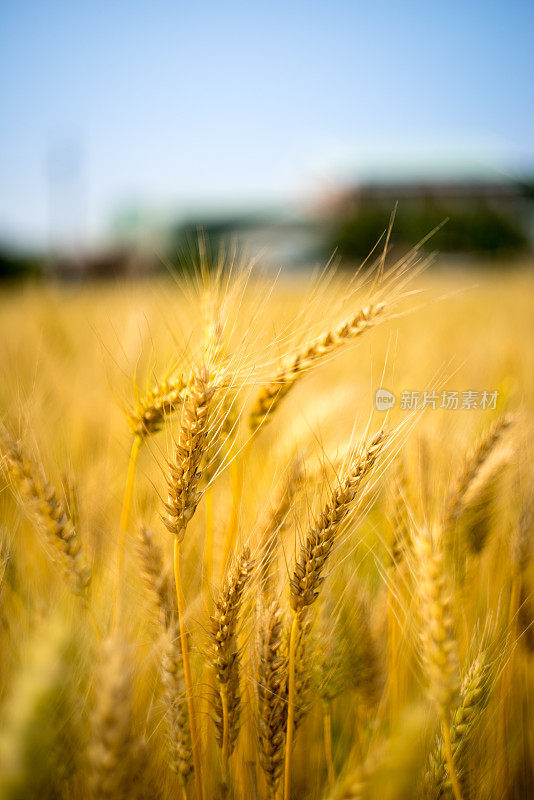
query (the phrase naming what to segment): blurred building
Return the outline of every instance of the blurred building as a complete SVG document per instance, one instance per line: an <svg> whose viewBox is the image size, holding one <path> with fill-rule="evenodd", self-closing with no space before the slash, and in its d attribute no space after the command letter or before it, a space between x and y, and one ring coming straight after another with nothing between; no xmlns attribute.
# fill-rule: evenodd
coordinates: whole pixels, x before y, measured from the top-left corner
<svg viewBox="0 0 534 800"><path fill-rule="evenodd" d="M369 179L336 187L315 198L307 206L251 209L197 213L175 220L139 215L130 215L130 225L121 225L120 246L132 246L146 253L147 248L167 263L184 268L199 236L203 237L208 251L215 257L221 247L235 247L251 256L259 256L263 264L274 269L308 267L324 261L335 251L347 261L365 258L388 226L391 215L395 209L395 222L392 234L392 245L401 248L411 247L437 228L441 228L430 239L428 248L455 257L491 260L531 254L534 247L534 184L491 174L466 178L441 176L395 179Z"/></svg>
<svg viewBox="0 0 534 800"><path fill-rule="evenodd" d="M534 222L533 183L508 176L489 169L472 170L470 174L452 167L448 170L422 171L412 176L400 173L393 177L371 176L336 188L323 199L323 216L326 221L328 249L337 247L340 254L348 258L364 257L387 226L392 210L396 210L392 241L404 247L413 245L437 227L442 226L431 239L430 246L442 253L464 257L491 259L531 253L534 246Z"/></svg>
<svg viewBox="0 0 534 800"><path fill-rule="evenodd" d="M388 226L392 212L396 209L391 241L393 248L409 248L436 229L427 246L450 259L454 256L481 260L488 264L531 255L534 250L534 181L518 180L492 172L465 176L451 171L450 175L372 176L339 184L325 191L306 205L191 212L186 215L138 207L123 210L112 222L107 240L103 246L43 254L30 260L33 274L39 261L47 271L59 277L77 279L145 275L168 269L186 270L190 268L200 235L214 260L221 249L235 248L251 257L259 257L264 265L273 269L292 269L325 263L335 250L341 260L351 264L366 257ZM3 251L0 246L0 277L23 273L28 261Z"/></svg>

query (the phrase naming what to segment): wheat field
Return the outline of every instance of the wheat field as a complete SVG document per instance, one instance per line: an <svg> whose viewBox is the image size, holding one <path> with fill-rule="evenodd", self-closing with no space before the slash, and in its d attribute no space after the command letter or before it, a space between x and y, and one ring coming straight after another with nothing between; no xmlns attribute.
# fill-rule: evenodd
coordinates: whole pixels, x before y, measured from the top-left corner
<svg viewBox="0 0 534 800"><path fill-rule="evenodd" d="M400 798L528 798L534 794L534 616L532 418L534 407L534 349L532 313L534 274L529 265L504 271L427 267L417 249L393 264L387 257L356 273L328 269L312 274L271 275L228 253L209 269L202 263L191 277L85 285L29 285L0 290L0 798L154 798L262 800ZM383 387L397 399L388 411L375 408L375 392Z"/></svg>

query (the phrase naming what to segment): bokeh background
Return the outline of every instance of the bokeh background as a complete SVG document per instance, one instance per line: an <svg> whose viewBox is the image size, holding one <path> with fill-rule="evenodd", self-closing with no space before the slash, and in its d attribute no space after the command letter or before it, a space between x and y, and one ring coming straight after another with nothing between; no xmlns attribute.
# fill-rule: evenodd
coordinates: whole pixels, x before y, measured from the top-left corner
<svg viewBox="0 0 534 800"><path fill-rule="evenodd" d="M429 241L446 263L507 266L531 258L534 241L534 117L532 36L534 7L529 0L426 2L279 2L101 2L2 2L0 28L0 276L51 274L77 278L162 271L176 263L200 228L213 244L234 240L277 270L324 263L335 249L344 263L353 264L370 252L398 202L393 245L411 245L448 217L448 223Z"/></svg>

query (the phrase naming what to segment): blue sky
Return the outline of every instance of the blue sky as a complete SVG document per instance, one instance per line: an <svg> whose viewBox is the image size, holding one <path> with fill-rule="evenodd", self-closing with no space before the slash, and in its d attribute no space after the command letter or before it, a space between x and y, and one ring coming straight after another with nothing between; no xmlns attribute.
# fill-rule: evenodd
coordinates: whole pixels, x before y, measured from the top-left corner
<svg viewBox="0 0 534 800"><path fill-rule="evenodd" d="M534 3L517 1L380 2L290 2L120 2L61 2L0 2L0 238L38 244L46 242L51 228L60 236L81 235L92 239L105 234L110 218L119 210L138 204L179 210L197 206L310 200L334 179L379 163L387 170L400 162L492 162L503 169L534 165L534 108L532 40Z"/></svg>

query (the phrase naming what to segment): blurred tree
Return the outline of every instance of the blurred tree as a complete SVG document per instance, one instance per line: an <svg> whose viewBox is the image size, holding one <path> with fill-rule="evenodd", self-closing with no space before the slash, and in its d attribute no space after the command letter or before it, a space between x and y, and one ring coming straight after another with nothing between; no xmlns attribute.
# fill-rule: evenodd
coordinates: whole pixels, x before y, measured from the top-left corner
<svg viewBox="0 0 534 800"><path fill-rule="evenodd" d="M428 247L444 253L458 253L483 257L526 253L529 246L528 236L512 215L496 209L484 201L470 202L463 205L449 205L445 201L427 200L408 201L400 206L396 215L392 236L392 243L406 247L418 242L446 220L446 224L430 238ZM361 209L340 218L331 224L327 238L326 252L331 253L335 248L343 259L364 258L388 226L392 206L383 201L364 202Z"/></svg>
<svg viewBox="0 0 534 800"><path fill-rule="evenodd" d="M4 247L0 246L0 280L11 279L16 279L26 277L34 277L42 274L42 259L35 255L29 255L16 253Z"/></svg>

